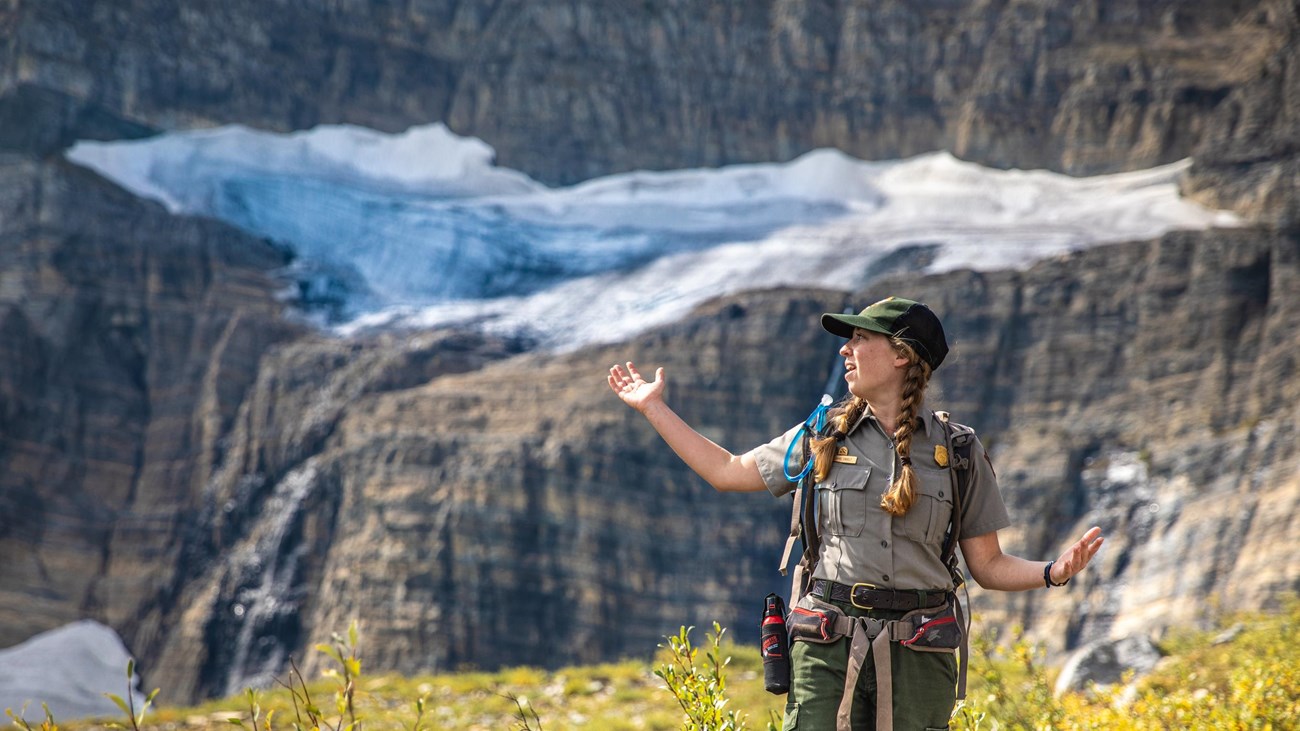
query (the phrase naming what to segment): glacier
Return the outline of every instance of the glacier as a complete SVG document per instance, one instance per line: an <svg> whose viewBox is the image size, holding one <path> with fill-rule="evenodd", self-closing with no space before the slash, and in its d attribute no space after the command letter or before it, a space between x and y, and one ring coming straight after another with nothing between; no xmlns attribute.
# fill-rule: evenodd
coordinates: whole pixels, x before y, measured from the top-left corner
<svg viewBox="0 0 1300 731"><path fill-rule="evenodd" d="M1046 257L1100 244L1147 239L1171 230L1241 225L1232 213L1206 209L1178 196L1177 182L1190 160L1138 172L1079 178L1042 171L993 170L938 152L903 160L866 162L832 149L813 150L789 162L736 165L720 168L615 174L570 186L551 187L495 163L495 152L484 141L456 135L440 123L392 135L344 124L281 135L237 126L165 134L144 140L77 143L66 157L177 213L215 217L291 248L297 260L285 275L296 282L298 303L315 306L320 323L342 336L394 327L466 326L526 340L556 350L627 339L649 328L674 321L706 299L750 289L796 285L855 290L883 271L1021 268Z"/></svg>

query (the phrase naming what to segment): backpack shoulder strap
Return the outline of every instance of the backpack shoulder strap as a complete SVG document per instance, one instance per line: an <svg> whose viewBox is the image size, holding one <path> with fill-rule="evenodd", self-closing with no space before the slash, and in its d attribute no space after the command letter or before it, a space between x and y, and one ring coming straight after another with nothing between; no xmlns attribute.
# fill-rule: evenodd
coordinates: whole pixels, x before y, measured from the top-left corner
<svg viewBox="0 0 1300 731"><path fill-rule="evenodd" d="M949 470L954 496L950 529L945 539L941 553L941 559L953 578L954 590L965 584L964 574L959 569L956 552L961 535L962 509L968 490L972 466L972 452L975 439L974 429L951 421L947 412L934 412L944 427L946 449L949 456ZM969 620L963 613L960 600L955 600L958 624L962 634L959 648L957 696L959 700L966 698L968 660Z"/></svg>
<svg viewBox="0 0 1300 731"><path fill-rule="evenodd" d="M782 575L787 575L790 558L792 554L794 543L805 536L803 529L806 495L805 487L811 485L811 473L799 480L793 493L793 502L789 533L784 548L778 569ZM810 436L806 431L801 434L802 446L805 461L810 457ZM792 599L791 604L796 603Z"/></svg>
<svg viewBox="0 0 1300 731"><path fill-rule="evenodd" d="M790 531L785 544L779 568L781 575L786 575L795 540L803 542L801 558L793 571L790 605L795 605L806 591L817 563L820 546L820 536L817 529L815 494L815 470L808 470L796 486L792 507ZM808 464L813 458L811 447L812 432L804 430L801 435L804 464ZM832 427L827 423L823 424L816 436L825 437Z"/></svg>
<svg viewBox="0 0 1300 731"><path fill-rule="evenodd" d="M956 551L961 535L961 521L964 501L967 495L972 465L971 458L974 440L974 430L968 426L951 421L947 412L938 411L935 415L943 426L946 451L949 456L949 472L953 487L954 499L950 527L941 552L941 559L953 575L954 585L959 587L965 579L957 569Z"/></svg>

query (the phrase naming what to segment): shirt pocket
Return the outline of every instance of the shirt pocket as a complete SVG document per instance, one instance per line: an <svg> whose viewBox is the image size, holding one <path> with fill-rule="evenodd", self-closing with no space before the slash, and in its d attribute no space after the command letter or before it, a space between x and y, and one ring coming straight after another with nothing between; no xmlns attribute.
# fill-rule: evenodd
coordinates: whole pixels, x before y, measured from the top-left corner
<svg viewBox="0 0 1300 731"><path fill-rule="evenodd" d="M953 506L952 489L949 473L946 469L938 469L914 466L913 468L919 483L914 503L902 520L903 531L907 538L920 543L937 544L941 542L949 525Z"/></svg>
<svg viewBox="0 0 1300 731"><path fill-rule="evenodd" d="M863 533L867 515L867 487L872 468L854 470L835 470L827 480L817 484L820 518L819 522L823 533L836 536L857 537Z"/></svg>

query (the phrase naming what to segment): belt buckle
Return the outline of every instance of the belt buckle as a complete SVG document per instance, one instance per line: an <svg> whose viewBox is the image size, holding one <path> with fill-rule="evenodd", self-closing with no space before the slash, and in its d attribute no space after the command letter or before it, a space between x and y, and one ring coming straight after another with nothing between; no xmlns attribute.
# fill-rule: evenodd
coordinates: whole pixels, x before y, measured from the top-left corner
<svg viewBox="0 0 1300 731"><path fill-rule="evenodd" d="M867 590L875 590L879 589L876 585L864 582L858 582L852 585L850 592L850 601L851 605L857 608L867 610L872 610L876 608L872 605L859 604L856 599L857 589L861 587Z"/></svg>

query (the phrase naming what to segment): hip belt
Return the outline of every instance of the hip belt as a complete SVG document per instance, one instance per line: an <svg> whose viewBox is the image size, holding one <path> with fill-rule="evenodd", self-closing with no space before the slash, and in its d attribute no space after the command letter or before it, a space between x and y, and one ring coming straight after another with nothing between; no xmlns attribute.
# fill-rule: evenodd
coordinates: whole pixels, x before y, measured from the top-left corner
<svg viewBox="0 0 1300 731"><path fill-rule="evenodd" d="M917 609L942 606L952 593L946 590L913 590L907 591L879 588L867 583L859 583L848 585L821 579L813 580L809 593L823 600L847 603L860 609L880 609L898 611L912 611Z"/></svg>
<svg viewBox="0 0 1300 731"><path fill-rule="evenodd" d="M868 654L872 654L877 690L876 715L876 731L893 731L891 641L916 652L958 653L958 698L964 698L966 681L966 622L960 605L952 591L913 591L905 592L877 589L864 584L848 586L818 579L814 584L808 606L798 605L791 611L788 621L791 640L827 644L848 638L850 642L845 688L837 714L836 731L850 731L852 704L859 676ZM826 597L843 602L845 596L856 607L890 609L912 607L899 619L865 616L849 616L836 605L825 603ZM881 603L863 607L863 602L881 599ZM930 606L918 606L928 599L935 603Z"/></svg>

